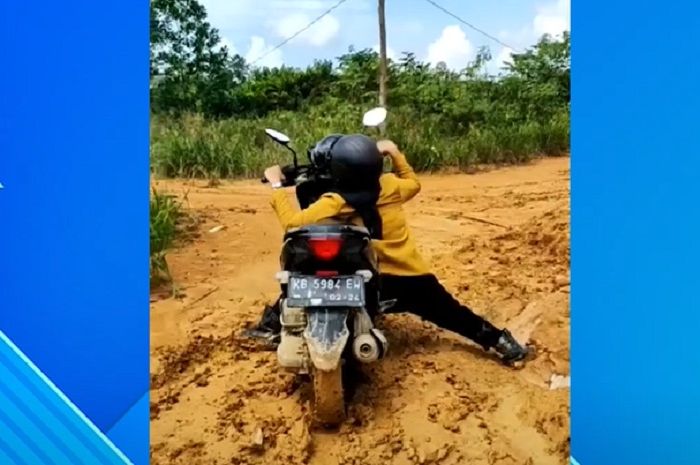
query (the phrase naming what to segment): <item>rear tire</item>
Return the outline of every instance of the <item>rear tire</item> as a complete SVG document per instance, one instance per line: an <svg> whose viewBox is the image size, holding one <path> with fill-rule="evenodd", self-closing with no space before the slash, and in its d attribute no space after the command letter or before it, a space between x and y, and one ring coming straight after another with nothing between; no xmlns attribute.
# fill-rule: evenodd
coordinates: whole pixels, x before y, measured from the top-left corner
<svg viewBox="0 0 700 465"><path fill-rule="evenodd" d="M344 421L346 416L344 392L343 386L342 365L340 365L333 370L329 372L328 371L314 370L313 377L313 389L314 393L313 404L313 412L315 421L324 426L332 427L337 426Z"/></svg>

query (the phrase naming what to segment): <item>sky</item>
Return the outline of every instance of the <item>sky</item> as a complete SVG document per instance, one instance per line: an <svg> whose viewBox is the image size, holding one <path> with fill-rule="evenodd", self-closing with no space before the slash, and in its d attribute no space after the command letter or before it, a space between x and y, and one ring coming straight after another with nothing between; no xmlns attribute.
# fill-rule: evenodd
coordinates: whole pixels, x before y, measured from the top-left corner
<svg viewBox="0 0 700 465"><path fill-rule="evenodd" d="M435 64L443 61L451 69L462 69L471 61L481 46L488 46L493 56L490 71L497 71L513 50L521 50L535 43L543 33L555 35L570 29L570 0L493 0L489 1L449 0L434 0L440 5L471 24L497 38L507 46L502 45L471 29L424 0L386 0L386 21L388 54L390 58L399 57L402 52L413 52L419 59ZM200 0L207 10L210 23L219 30L223 42L229 49L245 57L249 63L255 61L333 6L339 0ZM283 65L302 67L312 63L316 59L333 59L348 51L349 47L378 49L377 0L346 0L343 4L302 34L256 63L256 65L273 67Z"/></svg>

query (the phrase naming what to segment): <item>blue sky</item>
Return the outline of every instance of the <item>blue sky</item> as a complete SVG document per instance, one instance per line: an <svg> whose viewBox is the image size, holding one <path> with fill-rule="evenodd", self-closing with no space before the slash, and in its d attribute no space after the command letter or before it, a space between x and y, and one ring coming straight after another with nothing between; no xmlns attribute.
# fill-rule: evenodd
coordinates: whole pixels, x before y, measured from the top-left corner
<svg viewBox="0 0 700 465"><path fill-rule="evenodd" d="M490 68L496 70L509 55L510 50L469 28L436 8L425 0L386 0L387 40L390 56L396 56L405 51L411 51L421 59L434 63L444 61L450 68L461 69L470 61L480 46L488 45L495 59ZM226 45L251 61L255 60L333 5L338 0L200 0L207 9L210 23L220 31ZM533 44L542 33L558 34L570 28L570 0L493 0L489 1L435 0L438 4L516 49L521 49ZM376 47L378 43L378 31L375 0L348 0L306 32L260 61L258 65L275 66L281 65L304 66L316 59L332 59L347 51L352 44L357 48Z"/></svg>

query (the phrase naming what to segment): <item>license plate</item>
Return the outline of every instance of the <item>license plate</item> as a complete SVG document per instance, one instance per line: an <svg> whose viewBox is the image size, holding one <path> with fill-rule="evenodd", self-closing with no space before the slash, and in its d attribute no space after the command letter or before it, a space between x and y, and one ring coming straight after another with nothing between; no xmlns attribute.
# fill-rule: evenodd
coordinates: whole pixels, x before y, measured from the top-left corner
<svg viewBox="0 0 700 465"><path fill-rule="evenodd" d="M326 277L304 276L292 276L289 280L287 292L288 305L292 307L364 307L364 279L360 276Z"/></svg>

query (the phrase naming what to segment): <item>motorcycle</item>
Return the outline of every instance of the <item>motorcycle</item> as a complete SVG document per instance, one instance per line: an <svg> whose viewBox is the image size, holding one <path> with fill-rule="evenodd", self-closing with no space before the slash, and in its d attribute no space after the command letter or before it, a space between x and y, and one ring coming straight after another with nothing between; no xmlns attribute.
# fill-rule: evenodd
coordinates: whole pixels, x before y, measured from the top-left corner
<svg viewBox="0 0 700 465"><path fill-rule="evenodd" d="M313 224L287 231L284 237L280 260L281 270L276 277L282 289L280 322L282 327L277 353L278 363L284 368L310 377L313 385L313 416L318 423L328 426L336 426L344 420L346 412L344 372L352 364L373 363L383 358L388 351L388 342L382 331L374 326L374 317L392 306L394 302L380 302L379 297L377 260L368 229L336 220L321 224ZM293 153L293 164L283 168L285 186L296 186L296 194L301 208L305 208L324 192L331 178L313 163L310 149L308 165L299 165L296 152L290 145L290 137L273 129L266 129L266 135ZM387 111L379 107L366 113L363 120L365 127L382 127Z"/></svg>

